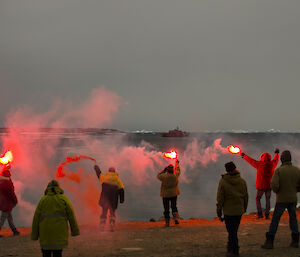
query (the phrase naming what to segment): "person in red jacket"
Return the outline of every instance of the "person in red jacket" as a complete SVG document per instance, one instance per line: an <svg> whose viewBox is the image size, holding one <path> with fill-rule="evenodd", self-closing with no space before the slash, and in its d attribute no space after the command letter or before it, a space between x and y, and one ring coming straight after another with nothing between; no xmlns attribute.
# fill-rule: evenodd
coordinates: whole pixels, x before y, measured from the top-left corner
<svg viewBox="0 0 300 257"><path fill-rule="evenodd" d="M251 157L242 152L240 153L243 159L247 161L252 167L256 168L257 171L256 176L256 185L257 193L256 198L257 214L257 218L263 218L261 203L261 199L264 193L266 198L265 218L269 220L270 204L271 192L271 188L270 183L275 169L278 164L279 158L279 150L277 147L275 150L275 154L273 160L269 153L262 153L260 157L260 161L252 159Z"/></svg>
<svg viewBox="0 0 300 257"><path fill-rule="evenodd" d="M0 209L2 213L1 212L0 225L0 231L2 227L6 219L7 219L9 225L15 237L16 236L20 234L20 233L16 228L13 221L12 215L11 213L13 208L16 206L17 202L17 198L15 194L13 182L10 180L11 174L9 170L4 170L2 174L6 179L0 179Z"/></svg>

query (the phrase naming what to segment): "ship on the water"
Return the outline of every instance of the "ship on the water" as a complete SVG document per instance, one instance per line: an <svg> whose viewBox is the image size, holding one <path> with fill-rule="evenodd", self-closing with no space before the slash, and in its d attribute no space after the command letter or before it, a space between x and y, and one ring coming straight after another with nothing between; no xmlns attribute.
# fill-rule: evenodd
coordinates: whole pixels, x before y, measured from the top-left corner
<svg viewBox="0 0 300 257"><path fill-rule="evenodd" d="M169 132L165 133L162 134L162 137L185 137L189 136L189 133L184 131L181 131L178 126L177 128L173 130L169 130Z"/></svg>

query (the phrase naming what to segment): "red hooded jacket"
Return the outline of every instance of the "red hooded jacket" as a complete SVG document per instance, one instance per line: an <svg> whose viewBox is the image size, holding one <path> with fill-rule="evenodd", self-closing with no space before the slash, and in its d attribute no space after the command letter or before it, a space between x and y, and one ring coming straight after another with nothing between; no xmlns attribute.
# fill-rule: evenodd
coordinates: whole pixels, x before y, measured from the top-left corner
<svg viewBox="0 0 300 257"><path fill-rule="evenodd" d="M247 155L245 154L243 157L250 165L257 169L256 178L256 189L259 190L270 190L271 188L270 183L275 169L278 164L279 160L279 154L275 153L273 160L271 160L271 155L268 153L263 153L261 156L261 160L259 161L253 159Z"/></svg>
<svg viewBox="0 0 300 257"><path fill-rule="evenodd" d="M6 212L11 212L14 207L16 206L17 202L17 197L16 197L13 184L11 180L2 180L1 178L0 183L0 210Z"/></svg>

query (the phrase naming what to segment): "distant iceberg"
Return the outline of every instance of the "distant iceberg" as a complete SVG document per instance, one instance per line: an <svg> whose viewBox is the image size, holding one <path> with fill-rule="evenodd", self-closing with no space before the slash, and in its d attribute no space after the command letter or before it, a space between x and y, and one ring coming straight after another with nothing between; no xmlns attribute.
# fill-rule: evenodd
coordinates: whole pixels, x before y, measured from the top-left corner
<svg viewBox="0 0 300 257"><path fill-rule="evenodd" d="M155 132L154 131L144 130L145 129L141 130L132 131L129 133L143 134L155 134Z"/></svg>

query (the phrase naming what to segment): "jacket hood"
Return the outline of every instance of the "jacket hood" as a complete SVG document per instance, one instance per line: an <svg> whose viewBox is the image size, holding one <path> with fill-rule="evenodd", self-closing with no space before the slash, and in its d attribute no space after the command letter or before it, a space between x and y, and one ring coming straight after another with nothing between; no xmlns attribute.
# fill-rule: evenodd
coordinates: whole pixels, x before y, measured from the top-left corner
<svg viewBox="0 0 300 257"><path fill-rule="evenodd" d="M270 162L272 158L270 154L268 153L263 153L262 155L261 153L260 159L261 157L261 161L266 162Z"/></svg>
<svg viewBox="0 0 300 257"><path fill-rule="evenodd" d="M227 182L233 185L240 183L240 172L237 170L232 171L234 172L227 173L223 175L222 176L223 179Z"/></svg>
<svg viewBox="0 0 300 257"><path fill-rule="evenodd" d="M65 192L58 186L50 186L52 185L48 186L47 187L45 190L44 194L47 195L51 195L62 194Z"/></svg>

